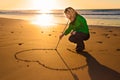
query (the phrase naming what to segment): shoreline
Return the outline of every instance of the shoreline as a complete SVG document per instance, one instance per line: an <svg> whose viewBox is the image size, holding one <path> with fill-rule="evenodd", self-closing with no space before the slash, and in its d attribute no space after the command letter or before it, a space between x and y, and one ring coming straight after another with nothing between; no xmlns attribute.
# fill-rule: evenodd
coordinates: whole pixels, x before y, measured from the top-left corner
<svg viewBox="0 0 120 80"><path fill-rule="evenodd" d="M89 25L88 23L88 26L93 27L106 27L107 29L107 27L111 28L116 27L116 28L120 28L120 26L112 26L106 25L108 26L102 25ZM8 18L0 17L0 19L4 19L11 20L15 20L22 21L29 22L31 21L20 19ZM67 25L65 24L56 24L59 25Z"/></svg>

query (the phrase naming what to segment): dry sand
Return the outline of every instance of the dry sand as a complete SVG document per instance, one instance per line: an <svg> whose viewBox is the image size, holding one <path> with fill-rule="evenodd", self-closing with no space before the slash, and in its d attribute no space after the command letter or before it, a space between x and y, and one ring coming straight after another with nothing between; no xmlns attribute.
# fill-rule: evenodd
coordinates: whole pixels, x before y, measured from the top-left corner
<svg viewBox="0 0 120 80"><path fill-rule="evenodd" d="M47 28L43 28L42 26L33 25L26 21L13 19L0 18L0 80L75 80L75 76L74 79L71 73L75 74L79 80L120 80L120 31L120 27L100 26L93 26L91 25L89 26L91 38L87 41L85 41L86 49L85 48L86 53L84 53L78 54L67 50L67 48L72 49L74 49L76 45L72 43L71 44L68 40L69 35L64 37L60 42L56 51L55 49L59 39L59 36L63 30L65 26L66 25L55 25ZM73 70L68 70L71 69Z"/></svg>

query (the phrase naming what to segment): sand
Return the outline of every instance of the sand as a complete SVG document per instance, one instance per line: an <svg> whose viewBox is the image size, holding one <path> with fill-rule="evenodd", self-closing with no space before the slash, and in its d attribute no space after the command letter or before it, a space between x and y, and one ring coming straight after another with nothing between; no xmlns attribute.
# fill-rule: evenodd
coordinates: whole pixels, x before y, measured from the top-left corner
<svg viewBox="0 0 120 80"><path fill-rule="evenodd" d="M14 19L0 18L0 80L79 80L120 80L120 63L119 65L120 59L120 27L104 26L93 25L89 25L90 33L91 36L89 40L85 42L86 49L85 50L86 52L79 54L70 51L67 49L70 49L74 51L74 49L76 45L72 43L71 44L68 40L69 35L64 37L60 42L57 47L58 40L59 42L59 36L63 31L65 25L62 24L50 26L44 28L44 27L32 24L26 21Z"/></svg>

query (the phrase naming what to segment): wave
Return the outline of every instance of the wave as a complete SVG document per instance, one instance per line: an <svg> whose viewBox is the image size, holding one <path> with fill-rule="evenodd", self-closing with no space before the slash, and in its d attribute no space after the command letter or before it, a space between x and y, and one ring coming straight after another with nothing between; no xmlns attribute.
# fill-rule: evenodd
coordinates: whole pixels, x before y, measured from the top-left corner
<svg viewBox="0 0 120 80"><path fill-rule="evenodd" d="M63 15L63 10L53 10L50 12L46 12L48 13L41 12L37 10L2 10L1 9L0 14L4 14L17 15L30 15L41 14L45 14L58 15ZM77 10L78 13L82 15L120 15L120 9L103 9L99 10Z"/></svg>

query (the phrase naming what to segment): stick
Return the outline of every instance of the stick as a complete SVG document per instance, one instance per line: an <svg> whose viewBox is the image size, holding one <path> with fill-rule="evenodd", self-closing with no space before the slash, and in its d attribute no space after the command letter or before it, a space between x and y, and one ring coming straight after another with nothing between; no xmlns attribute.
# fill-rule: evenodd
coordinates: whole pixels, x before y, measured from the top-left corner
<svg viewBox="0 0 120 80"><path fill-rule="evenodd" d="M68 25L69 21L68 19L66 26L65 24L65 27L62 32L63 34ZM57 50L57 48L59 44L61 39L58 40L55 50L56 48Z"/></svg>

